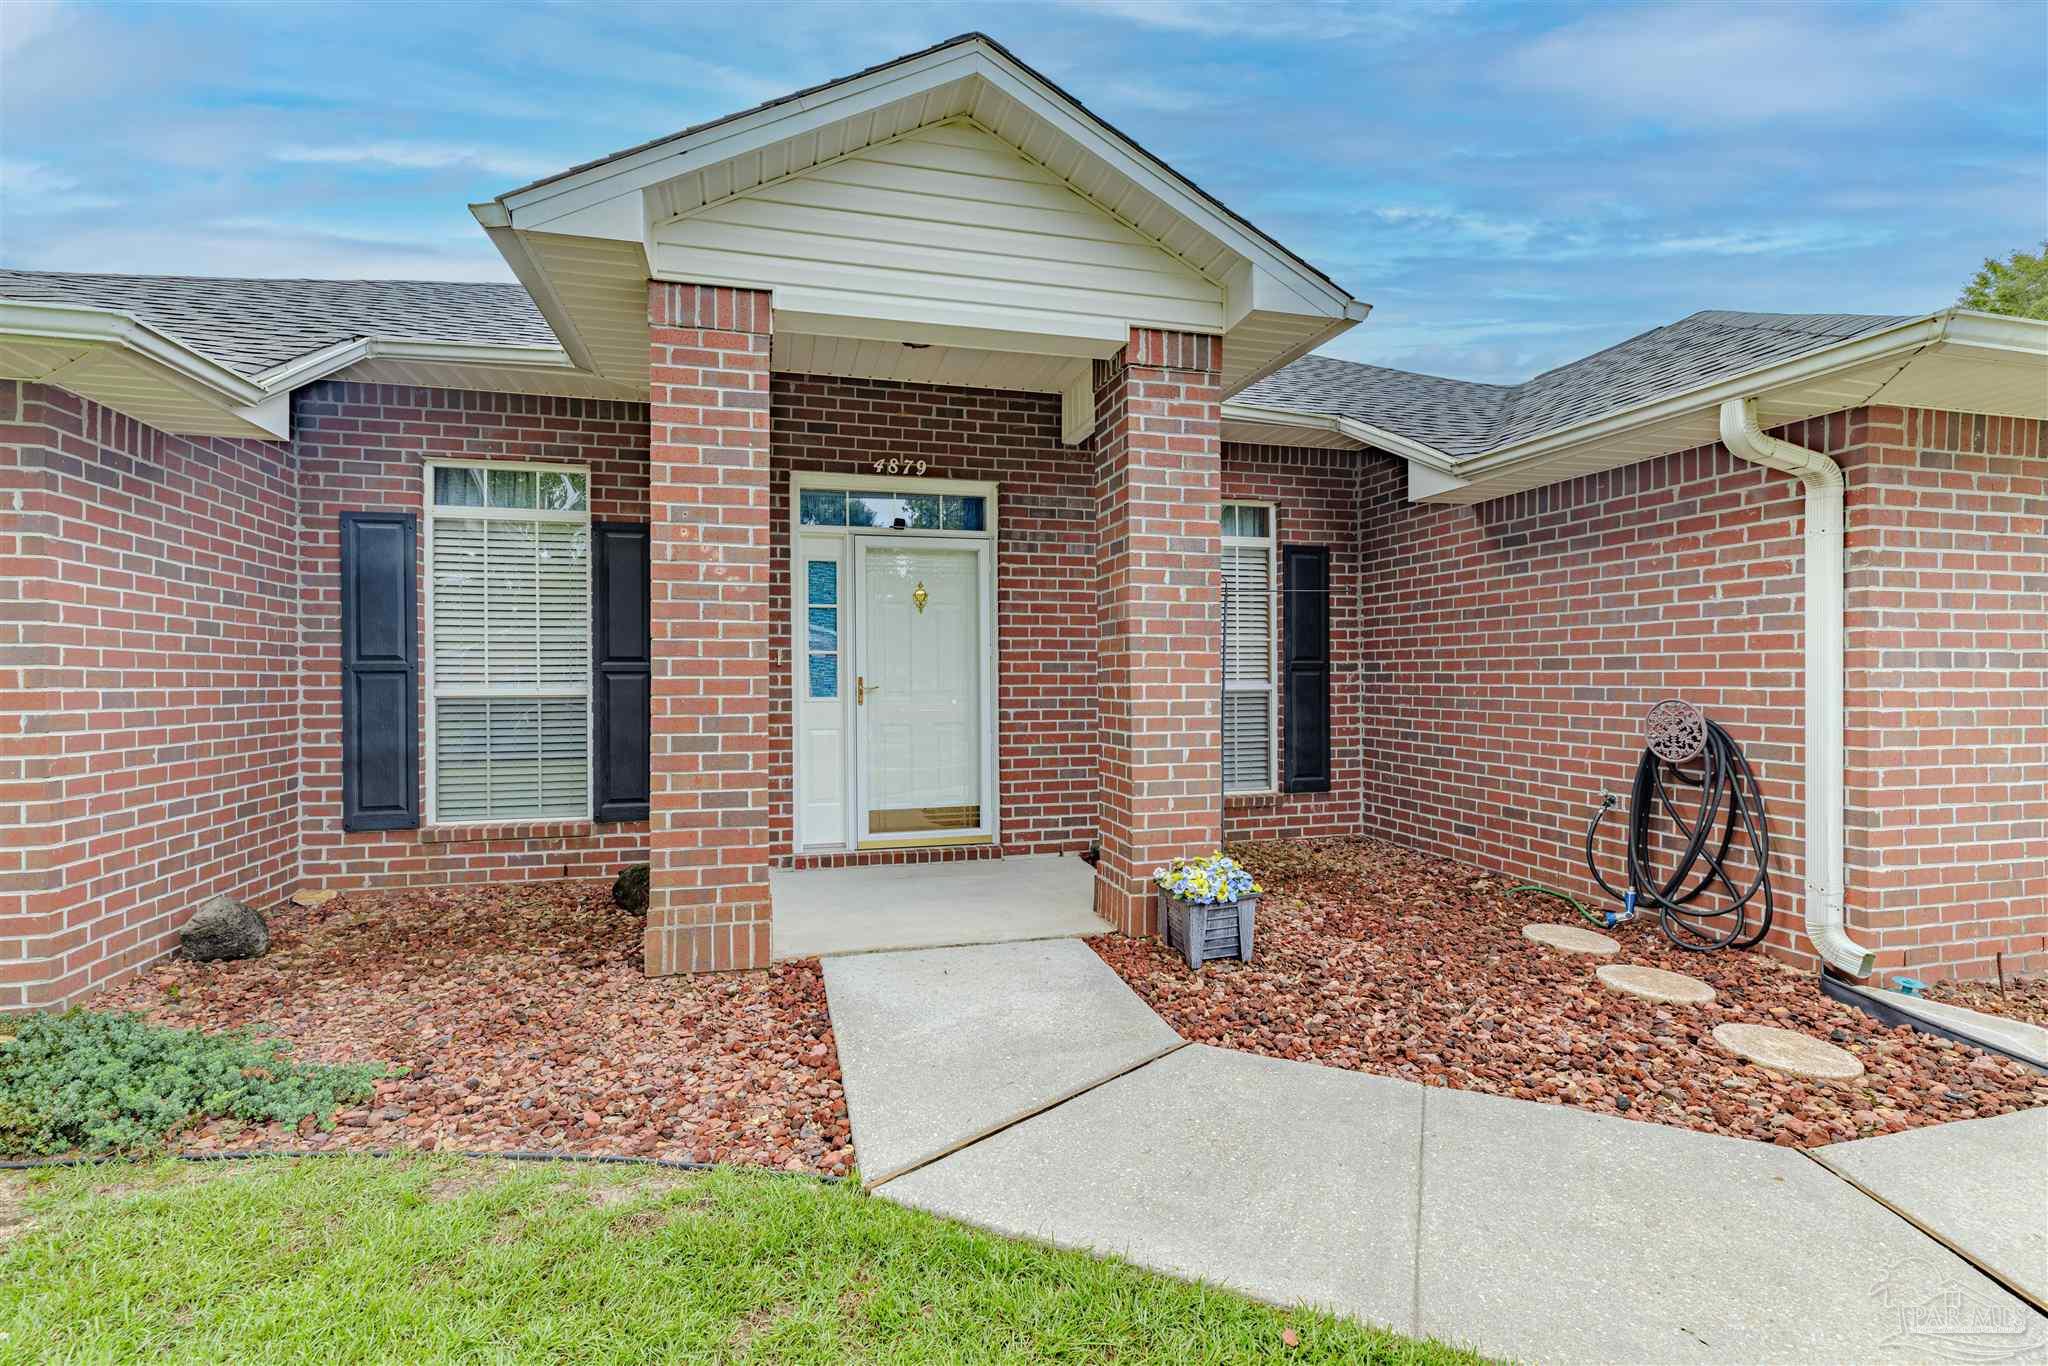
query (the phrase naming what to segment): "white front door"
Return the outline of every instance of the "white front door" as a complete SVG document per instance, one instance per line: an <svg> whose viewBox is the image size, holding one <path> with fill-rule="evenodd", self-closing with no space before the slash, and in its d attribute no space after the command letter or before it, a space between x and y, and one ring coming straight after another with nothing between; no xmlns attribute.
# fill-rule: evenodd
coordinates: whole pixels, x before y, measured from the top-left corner
<svg viewBox="0 0 2048 1366"><path fill-rule="evenodd" d="M987 727L991 651L988 543L984 541L869 533L854 535L854 674L856 828L862 845L987 836L993 832L992 762Z"/></svg>

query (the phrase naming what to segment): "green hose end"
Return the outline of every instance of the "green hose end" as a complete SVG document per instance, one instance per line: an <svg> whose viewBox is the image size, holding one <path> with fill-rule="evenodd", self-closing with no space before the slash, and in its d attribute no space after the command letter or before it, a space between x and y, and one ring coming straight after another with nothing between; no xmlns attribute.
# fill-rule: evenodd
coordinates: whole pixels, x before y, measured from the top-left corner
<svg viewBox="0 0 2048 1366"><path fill-rule="evenodd" d="M1533 883L1525 883L1508 890L1510 895L1532 892L1566 902L1590 924L1605 929L1605 922L1592 909L1571 893Z"/></svg>

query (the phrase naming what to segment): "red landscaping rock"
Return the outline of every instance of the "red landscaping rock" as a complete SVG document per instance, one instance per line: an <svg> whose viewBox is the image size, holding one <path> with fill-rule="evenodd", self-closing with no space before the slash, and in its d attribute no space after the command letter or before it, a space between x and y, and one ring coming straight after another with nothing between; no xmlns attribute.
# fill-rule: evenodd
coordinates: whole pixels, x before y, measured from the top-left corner
<svg viewBox="0 0 2048 1366"><path fill-rule="evenodd" d="M340 1115L332 1132L211 1122L179 1140L192 1149L414 1147L497 1151L527 1149L662 1157L841 1173L853 1159L839 1068L818 964L806 960L743 973L650 979L640 970L643 919L613 905L607 883L559 882L347 894L316 908L284 904L270 914L271 950L260 960L205 964L173 959L86 1002L94 1010L141 1010L158 1023L211 1030L248 1025L292 1041L302 1060L395 1063L406 1073L378 1082L372 1101Z"/></svg>
<svg viewBox="0 0 2048 1366"><path fill-rule="evenodd" d="M1969 1047L1879 1022L1820 993L1812 975L1753 952L1693 953L1674 948L1649 919L1607 932L1622 944L1612 960L1690 974L1715 988L1714 1002L1674 1007L1610 991L1593 977L1597 959L1548 951L1520 934L1533 917L1571 924L1546 898L1507 895L1514 881L1381 842L1360 840L1233 847L1263 884L1255 962L1212 961L1195 973L1158 941L1107 936L1089 941L1098 954L1186 1038L1239 1050L1557 1104L1801 1148L2048 1103L2048 1077ZM1844 1084L1789 1077L1740 1061L1713 1042L1716 1025L1761 1024L1800 1031L1845 1049L1864 1064L1864 1075Z"/></svg>
<svg viewBox="0 0 2048 1366"><path fill-rule="evenodd" d="M1931 999L1946 1004L2048 1027L2048 977L2037 976L2030 978L2011 978L2002 989L1997 983L1942 981L1932 985L1926 993Z"/></svg>

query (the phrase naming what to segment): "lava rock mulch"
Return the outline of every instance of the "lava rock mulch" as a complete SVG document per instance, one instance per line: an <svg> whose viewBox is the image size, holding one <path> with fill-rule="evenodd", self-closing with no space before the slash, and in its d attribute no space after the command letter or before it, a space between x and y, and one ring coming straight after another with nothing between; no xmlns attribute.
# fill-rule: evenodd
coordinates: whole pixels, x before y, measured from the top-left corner
<svg viewBox="0 0 2048 1366"><path fill-rule="evenodd" d="M1375 840L1233 847L1263 884L1253 964L1210 961L1197 973L1155 939L1100 938L1089 941L1106 963L1187 1039L1249 1052L1607 1113L1714 1133L1805 1147L2048 1104L2048 1077L1976 1049L1879 1022L1821 995L1812 975L1753 952L1690 953L1673 948L1650 920L1609 931L1624 947L1610 960L1545 950L1521 937L1522 925L1543 920L1578 923L1549 898L1507 894L1519 882ZM1733 1021L1806 1031L1855 1053L1867 1070L1851 1083L1827 1083L1787 1077L1741 1061L1714 1043L1711 1030ZM1716 988L1717 1001L1696 1007L1661 1005L1607 989L1593 974L1601 962L1638 963L1691 974Z"/></svg>
<svg viewBox="0 0 2048 1366"><path fill-rule="evenodd" d="M344 895L315 910L288 905L269 913L271 948L263 959L221 964L170 959L86 1002L94 1010L139 1010L161 1024L210 1030L247 1026L289 1040L303 1061L393 1063L405 1073L379 1082L370 1104L341 1113L328 1133L306 1120L296 1131L213 1121L175 1140L185 1150L384 1147L499 1151L529 1149L723 1162L832 1173L848 1170L854 1160L841 1078L819 965L806 960L743 973L649 979L640 968L643 917L614 907L606 883L562 882Z"/></svg>
<svg viewBox="0 0 2048 1366"><path fill-rule="evenodd" d="M2010 978L2002 990L1996 983L1944 981L1933 984L1928 990L1928 996L1937 1002L2048 1027L2048 977Z"/></svg>

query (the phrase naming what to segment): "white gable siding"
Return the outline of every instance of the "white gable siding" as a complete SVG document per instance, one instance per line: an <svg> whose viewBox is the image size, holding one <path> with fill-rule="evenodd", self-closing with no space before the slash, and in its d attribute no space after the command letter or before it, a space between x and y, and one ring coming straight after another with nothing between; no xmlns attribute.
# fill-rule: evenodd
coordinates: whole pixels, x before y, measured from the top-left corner
<svg viewBox="0 0 2048 1366"><path fill-rule="evenodd" d="M855 319L914 320L1000 332L1120 341L1131 324L1220 333L1224 325L1224 289L1068 188L1059 178L990 135L965 122L928 128L706 206L653 228L653 267L662 277L775 289L777 309Z"/></svg>

